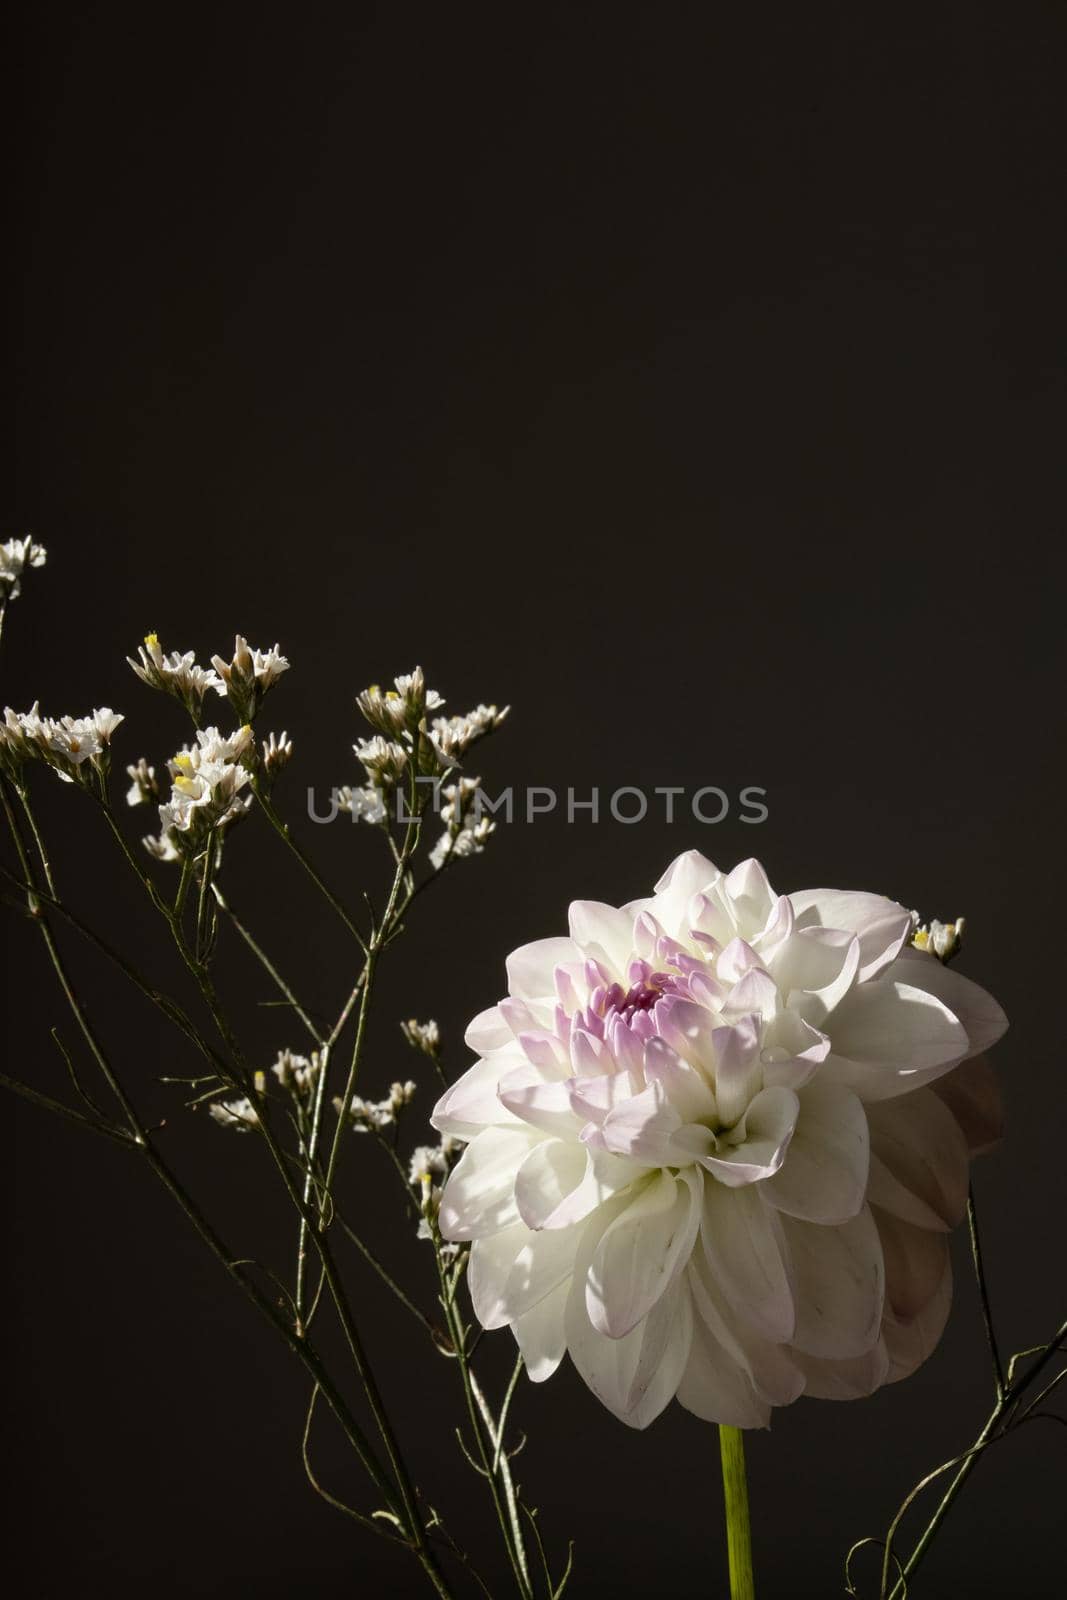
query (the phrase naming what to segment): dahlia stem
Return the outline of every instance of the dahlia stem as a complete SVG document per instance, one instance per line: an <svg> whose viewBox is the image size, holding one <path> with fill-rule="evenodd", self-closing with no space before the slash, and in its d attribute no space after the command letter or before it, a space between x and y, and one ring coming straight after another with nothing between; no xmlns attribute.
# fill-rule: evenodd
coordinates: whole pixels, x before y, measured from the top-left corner
<svg viewBox="0 0 1067 1600"><path fill-rule="evenodd" d="M744 1455L743 1433L740 1429L719 1424L719 1433L727 1532L731 1600L755 1600L748 1496Z"/></svg>

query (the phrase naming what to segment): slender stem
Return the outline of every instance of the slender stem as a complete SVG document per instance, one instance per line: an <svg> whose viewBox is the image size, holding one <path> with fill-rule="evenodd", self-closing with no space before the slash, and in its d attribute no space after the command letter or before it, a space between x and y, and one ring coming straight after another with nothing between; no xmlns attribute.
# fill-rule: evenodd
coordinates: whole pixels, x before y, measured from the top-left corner
<svg viewBox="0 0 1067 1600"><path fill-rule="evenodd" d="M103 1135L131 1150L137 1149L133 1139L122 1130L96 1118L91 1117L0 1071L0 1085L36 1105Z"/></svg>
<svg viewBox="0 0 1067 1600"><path fill-rule="evenodd" d="M931 1474L908 1496L889 1529L883 1571L882 1594L890 1593L890 1600L902 1600L907 1591L907 1581L918 1567L947 1513L989 1444L996 1436L998 1424L1056 1355L1067 1339L1067 1322L1063 1322L1047 1346L1036 1347L1037 1359L1025 1374L1009 1383L974 1443L960 1460L958 1469L906 1563L893 1589L888 1591L890 1552L897 1527L918 1491L939 1474ZM1002 1432L1010 1431L1010 1419Z"/></svg>
<svg viewBox="0 0 1067 1600"><path fill-rule="evenodd" d="M210 885L217 903L239 935L262 966L291 1007L316 1045L322 1046L325 1042L322 1034L302 1005L289 985L246 926L234 911L216 880Z"/></svg>
<svg viewBox="0 0 1067 1600"><path fill-rule="evenodd" d="M366 954L367 946L363 936L340 900L327 885L300 846L292 838L290 830L274 808L262 785L254 781L253 790L264 814L275 831L298 861L314 884Z"/></svg>
<svg viewBox="0 0 1067 1600"><path fill-rule="evenodd" d="M434 1223L430 1223L434 1230L434 1245L440 1285L440 1302L445 1315L450 1339L460 1373L470 1425L481 1465L479 1469L486 1478L508 1557L519 1593L523 1600L532 1600L533 1594L517 1507L506 1456L500 1448L500 1437L493 1424L491 1414L471 1369L465 1329L454 1303L459 1278L448 1279L441 1254L441 1242Z"/></svg>
<svg viewBox="0 0 1067 1600"><path fill-rule="evenodd" d="M262 1313L279 1329L291 1349L300 1357L323 1392L359 1456L395 1515L399 1513L387 1476L312 1347L289 1326L285 1317L261 1291L212 1228L154 1145L102 1047L71 984L44 914L38 907L35 918L67 1003L101 1072L118 1101L130 1130L130 1142L141 1151L155 1174L183 1210L209 1248ZM27 884L34 884L34 876L4 784L0 784L0 796ZM38 1103L46 1104L46 1097L34 1095Z"/></svg>
<svg viewBox="0 0 1067 1600"><path fill-rule="evenodd" d="M720 1423L719 1430L723 1485L725 1503L731 1600L754 1600L755 1593L752 1561L749 1507L744 1454L743 1431Z"/></svg>
<svg viewBox="0 0 1067 1600"><path fill-rule="evenodd" d="M987 1289L973 1183L969 1187L967 1206L967 1220L975 1274L980 1298L983 1321L992 1362L996 1395L998 1402L1003 1400L1005 1385L1003 1368L993 1322L990 1300Z"/></svg>
<svg viewBox="0 0 1067 1600"><path fill-rule="evenodd" d="M441 1332L392 1276L371 1249L340 1213L334 1210L336 1224L401 1303L407 1308L436 1342Z"/></svg>

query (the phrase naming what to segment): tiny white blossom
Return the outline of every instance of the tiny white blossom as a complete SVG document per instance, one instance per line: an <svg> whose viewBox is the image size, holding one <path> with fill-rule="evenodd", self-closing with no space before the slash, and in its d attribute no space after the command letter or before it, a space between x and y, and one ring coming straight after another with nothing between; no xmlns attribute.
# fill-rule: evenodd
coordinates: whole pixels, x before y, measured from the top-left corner
<svg viewBox="0 0 1067 1600"><path fill-rule="evenodd" d="M248 1096L227 1102L217 1101L210 1103L209 1112L213 1119L221 1125L239 1132L248 1132L259 1125L259 1115Z"/></svg>
<svg viewBox="0 0 1067 1600"><path fill-rule="evenodd" d="M271 1070L280 1085L301 1099L308 1097L314 1088L321 1071L321 1062L318 1052L313 1052L309 1059L286 1049L280 1052Z"/></svg>
<svg viewBox="0 0 1067 1600"><path fill-rule="evenodd" d="M440 1030L437 1022L432 1019L420 1024L416 1019L409 1019L401 1023L401 1029L407 1042L415 1049L432 1056L436 1053L440 1045Z"/></svg>
<svg viewBox="0 0 1067 1600"><path fill-rule="evenodd" d="M195 745L184 747L167 763L172 782L170 797L158 808L163 837L173 832L190 836L193 842L212 827L228 826L246 814L251 804L251 797L240 794L250 780L250 773L243 760L253 746L252 728L247 724L226 736L215 727L197 730Z"/></svg>
<svg viewBox="0 0 1067 1600"><path fill-rule="evenodd" d="M395 738L404 734L411 735L418 729L428 711L436 710L445 703L436 690L426 689L425 678L421 667L416 667L412 673L398 676L394 679L395 688L383 691L375 684L357 695L357 704L371 726L388 738Z"/></svg>
<svg viewBox="0 0 1067 1600"><path fill-rule="evenodd" d="M333 1099L334 1108L339 1116L346 1115L356 1132L380 1131L396 1122L399 1111L410 1102L418 1086L412 1081L391 1083L389 1095L379 1102L369 1101L358 1095L352 1097L346 1112L343 1102L338 1096Z"/></svg>
<svg viewBox="0 0 1067 1600"><path fill-rule="evenodd" d="M452 857L462 858L482 853L489 837L495 830L495 823L489 817L476 817L473 802L480 788L481 779L470 777L448 786L443 790L445 802L440 810L447 827L430 852L430 862L435 870L441 870Z"/></svg>
<svg viewBox="0 0 1067 1600"><path fill-rule="evenodd" d="M127 804L131 807L159 800L159 789L154 766L149 765L146 758L142 757L135 763L127 766L126 771L132 782L126 797Z"/></svg>
<svg viewBox="0 0 1067 1600"><path fill-rule="evenodd" d="M9 539L0 545L0 604L19 597L21 590L21 580L26 568L39 568L46 563L47 553L44 547L36 543L29 537Z"/></svg>
<svg viewBox="0 0 1067 1600"><path fill-rule="evenodd" d="M460 1142L445 1134L438 1145L432 1146L425 1145L419 1146L412 1152L409 1164L409 1182L414 1187L419 1187L425 1179L444 1178L448 1175L452 1155L460 1148Z"/></svg>
<svg viewBox="0 0 1067 1600"><path fill-rule="evenodd" d="M214 671L198 666L193 651L164 653L157 634L149 633L138 650L139 662L127 657L128 663L139 678L149 686L182 700L190 711L198 713L205 694L210 689L223 689Z"/></svg>
<svg viewBox="0 0 1067 1600"><path fill-rule="evenodd" d="M264 768L268 774L272 776L283 768L291 760L293 744L284 730L280 736L272 732L266 740L262 741L261 756Z"/></svg>
<svg viewBox="0 0 1067 1600"><path fill-rule="evenodd" d="M251 722L259 708L265 695L283 673L289 669L290 663L281 653L277 643L267 651L250 648L245 637L236 635L232 660L227 662L217 655L212 657L212 664L219 676L215 686L217 692L228 699L243 722Z"/></svg>
<svg viewBox="0 0 1067 1600"><path fill-rule="evenodd" d="M337 809L352 816L355 821L361 820L373 825L377 825L384 821L387 815L387 806L381 790L371 785L361 788L343 787L335 791Z"/></svg>
<svg viewBox="0 0 1067 1600"><path fill-rule="evenodd" d="M445 755L458 762L473 744L500 726L509 714L510 707L498 708L494 705L480 705L463 716L436 718L432 724L432 733L436 743Z"/></svg>
<svg viewBox="0 0 1067 1600"><path fill-rule="evenodd" d="M143 847L156 859L163 862L178 862L182 857L174 845L168 833L157 836L145 836L142 840Z"/></svg>
<svg viewBox="0 0 1067 1600"><path fill-rule="evenodd" d="M81 769L86 761L90 762L98 773L105 773L112 733L125 718L105 706L84 717L65 716L57 720L48 719L41 724L47 743L41 750L42 758L54 768L61 779L71 782L82 777Z"/></svg>
<svg viewBox="0 0 1067 1600"><path fill-rule="evenodd" d="M918 913L913 913L913 920L917 925L911 941L914 947L934 955L944 963L948 963L960 950L965 929L965 917L957 917L955 921L947 924L934 919L928 924L918 924Z"/></svg>

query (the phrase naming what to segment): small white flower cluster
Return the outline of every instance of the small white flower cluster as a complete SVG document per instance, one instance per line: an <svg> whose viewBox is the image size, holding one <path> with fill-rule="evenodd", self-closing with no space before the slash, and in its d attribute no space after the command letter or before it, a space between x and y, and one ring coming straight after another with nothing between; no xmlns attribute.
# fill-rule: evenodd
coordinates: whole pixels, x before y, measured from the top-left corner
<svg viewBox="0 0 1067 1600"><path fill-rule="evenodd" d="M304 1057L288 1049L283 1049L270 1069L281 1087L298 1100L306 1100L311 1096L321 1072L321 1061L318 1052L313 1052L310 1058Z"/></svg>
<svg viewBox="0 0 1067 1600"><path fill-rule="evenodd" d="M489 817L478 817L472 803L480 787L481 779L470 777L444 789L445 804L441 808L441 817L447 826L430 853L430 861L435 870L441 870L452 857L465 857L482 853L486 842L495 829L495 824Z"/></svg>
<svg viewBox="0 0 1067 1600"><path fill-rule="evenodd" d="M423 725L428 712L438 709L444 702L437 691L426 688L424 673L418 665L411 674L401 675L394 679L395 688L383 691L375 684L357 696L357 703L368 723L389 741L406 734L412 735Z"/></svg>
<svg viewBox="0 0 1067 1600"><path fill-rule="evenodd" d="M46 563L47 553L44 547L36 543L29 537L9 539L0 545L0 604L4 604L10 599L18 598L21 592L21 580L26 568L39 568Z"/></svg>
<svg viewBox="0 0 1067 1600"><path fill-rule="evenodd" d="M272 732L266 740L261 741L261 760L267 776L272 779L287 765L292 755L293 746L287 732L283 731L280 736Z"/></svg>
<svg viewBox="0 0 1067 1600"><path fill-rule="evenodd" d="M421 1215L416 1235L419 1239L433 1240L434 1234L430 1224L437 1217L444 1185L461 1151L461 1142L446 1133L437 1146L419 1146L412 1153L409 1164L409 1183L419 1191ZM454 1260L462 1246L454 1242L442 1242L439 1246L441 1256L444 1261Z"/></svg>
<svg viewBox="0 0 1067 1600"><path fill-rule="evenodd" d="M476 708L462 716L436 718L432 724L432 732L436 743L453 765L457 765L473 744L500 726L508 716L511 707L498 708L494 705L479 704Z"/></svg>
<svg viewBox="0 0 1067 1600"><path fill-rule="evenodd" d="M205 694L212 688L222 695L226 690L213 670L198 666L193 651L164 653L157 634L149 633L138 648L139 662L128 656L127 662L139 678L150 687L171 695L180 700L194 717L199 715Z"/></svg>
<svg viewBox="0 0 1067 1600"><path fill-rule="evenodd" d="M960 916L952 923L943 923L933 918L929 924L919 923L919 914L913 911L912 916L916 925L911 942L914 947L934 955L943 963L948 963L961 950L966 918Z"/></svg>
<svg viewBox="0 0 1067 1600"><path fill-rule="evenodd" d="M161 836L142 841L149 853L163 860L175 861L184 852L197 849L211 828L227 827L247 813L252 799L239 793L249 782L250 774L245 759L254 748L251 728L247 724L227 737L214 727L196 731L196 744L183 749L167 763L172 783L170 798L159 807Z"/></svg>
<svg viewBox="0 0 1067 1600"><path fill-rule="evenodd" d="M419 1145L412 1153L409 1164L409 1182L415 1189L434 1179L447 1178L453 1156L460 1148L460 1143L450 1135L443 1135L439 1144L433 1146Z"/></svg>
<svg viewBox="0 0 1067 1600"><path fill-rule="evenodd" d="M387 818L387 809L381 790L372 786L357 788L344 786L334 792L337 810L351 815L354 820L362 820L372 825L379 825Z"/></svg>
<svg viewBox="0 0 1067 1600"><path fill-rule="evenodd" d="M209 1106L210 1115L218 1124L238 1132L248 1132L259 1126L259 1115L251 1100L246 1096L230 1101L212 1101Z"/></svg>
<svg viewBox="0 0 1067 1600"><path fill-rule="evenodd" d="M155 768L149 764L143 756L135 763L127 766L126 771L132 783L126 795L127 804L132 807L142 804L158 803L160 798L160 789L157 781Z"/></svg>
<svg viewBox="0 0 1067 1600"><path fill-rule="evenodd" d="M267 651L250 648L242 635L236 635L233 658L227 663L219 655L212 656L212 664L221 679L217 692L227 696L240 722L252 722L266 694L290 665L277 644Z"/></svg>
<svg viewBox="0 0 1067 1600"><path fill-rule="evenodd" d="M250 649L242 636L236 636L233 659L228 663L216 654L209 669L199 666L192 651L164 653L157 634L149 633L138 650L139 662L127 656L127 661L139 678L148 685L181 700L193 717L198 719L205 695L210 690L229 700L242 723L252 721L267 691L290 665L276 646L266 652Z"/></svg>
<svg viewBox="0 0 1067 1600"><path fill-rule="evenodd" d="M418 1087L414 1081L391 1083L389 1095L380 1102L368 1101L357 1095L353 1096L346 1111L340 1096L333 1099L334 1108L339 1116L346 1115L357 1133L378 1132L397 1122L400 1112L412 1099Z"/></svg>
<svg viewBox="0 0 1067 1600"><path fill-rule="evenodd" d="M436 1021L431 1019L423 1024L414 1019L408 1019L400 1024L403 1035L411 1047L432 1057L436 1055L440 1047L440 1030Z"/></svg>
<svg viewBox="0 0 1067 1600"><path fill-rule="evenodd" d="M364 768L368 782L364 798L372 792L379 797L377 805L366 798L359 814L374 822L385 818L389 797L409 775L413 760L418 777L439 779L461 763L462 757L474 742L500 725L509 710L481 704L463 717L436 717L428 724L428 715L445 704L438 691L427 689L422 668L416 667L412 673L395 678L395 688L384 691L375 685L359 694L356 701L375 734L354 744L355 755Z"/></svg>
<svg viewBox="0 0 1067 1600"><path fill-rule="evenodd" d="M0 731L0 760L8 771L13 773L25 760L38 759L52 767L63 781L85 783L90 772L102 780L106 777L109 765L111 736L124 718L107 707L101 708L84 717L64 716L58 719L42 718L36 702L29 712L16 713L9 707L4 709L4 719Z"/></svg>

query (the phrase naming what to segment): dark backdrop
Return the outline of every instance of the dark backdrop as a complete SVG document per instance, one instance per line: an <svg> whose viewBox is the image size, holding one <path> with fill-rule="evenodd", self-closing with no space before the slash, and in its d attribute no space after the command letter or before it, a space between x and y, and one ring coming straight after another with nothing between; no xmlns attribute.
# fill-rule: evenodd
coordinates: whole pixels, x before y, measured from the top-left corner
<svg viewBox="0 0 1067 1600"><path fill-rule="evenodd" d="M456 1074L465 1019L497 997L509 948L562 927L568 899L642 894L676 852L695 845L724 865L757 851L780 889L827 883L873 888L972 928L962 968L998 994L1014 1023L1001 1049L1010 1135L978 1174L994 1300L1006 1349L1035 1343L1062 1317L1063 1046L1050 1036L1058 1012L1063 398L1058 95L1065 30L1060 6L924 6L400 7L27 10L18 57L17 176L6 255L15 269L17 472L5 491L5 531L35 530L51 555L7 617L2 698L59 712L106 702L127 712L117 751L161 760L181 738L181 718L135 683L122 659L148 628L204 658L239 629L293 660L265 719L297 736L284 796L309 849L350 896L383 878L373 835L301 822L304 790L353 778L354 691L421 660L455 711L482 698L514 703L513 720L478 763L488 784L765 786L768 822L513 825L434 893L385 968L366 1083L420 1071L394 1029L403 1014L438 1016ZM16 1594L324 1596L421 1593L417 1576L310 1494L298 1461L304 1382L147 1176L120 1152L8 1102L5 1560ZM991 1401L977 1302L962 1253L956 1307L943 1345L918 1376L859 1405L801 1401L749 1444L761 1594L838 1595L847 1545L881 1529L915 1478L971 1440ZM676 1407L641 1436L613 1421L567 1369L515 1406L534 1431L519 1467L555 1550L577 1536L576 1594L700 1596L724 1591L716 1434ZM915 1588L927 1596L1056 1593L1061 1575L1062 1438L1039 1426L1005 1444L974 1477ZM260 1149L185 1114L157 1076L194 1069L178 1044L91 960L80 969L116 1055L190 1177L250 1255L290 1224L260 1193ZM477 1542L481 1496L451 1437L456 1397L354 1259L372 1349L427 1489ZM352 955L260 822L249 822L230 851L231 889L317 1007L335 1009ZM40 775L62 884L171 983L166 955L84 801ZM4 1029L9 1070L64 1093L50 1023L70 1034L38 947L7 917ZM426 1298L428 1263L387 1211L372 1148L358 1147L348 1201ZM299 1038L229 939L219 961L258 1059ZM333 1489L370 1503L326 1420L319 1465ZM511 1340L495 1334L491 1356L503 1373Z"/></svg>

